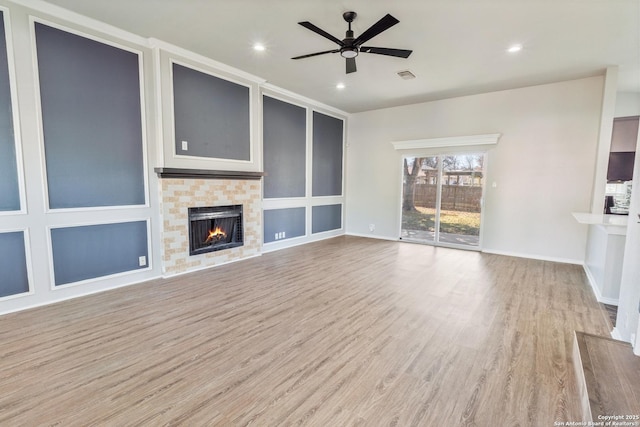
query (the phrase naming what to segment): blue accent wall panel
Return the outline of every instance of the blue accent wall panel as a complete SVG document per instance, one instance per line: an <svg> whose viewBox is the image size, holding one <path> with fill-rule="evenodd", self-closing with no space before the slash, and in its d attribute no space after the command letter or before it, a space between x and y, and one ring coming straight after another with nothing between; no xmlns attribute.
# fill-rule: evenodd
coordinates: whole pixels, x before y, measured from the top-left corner
<svg viewBox="0 0 640 427"><path fill-rule="evenodd" d="M4 20L4 14L0 11L0 129L0 211L15 211L20 210L20 203L18 177L13 122L8 62Z"/></svg>
<svg viewBox="0 0 640 427"><path fill-rule="evenodd" d="M267 210L264 211L264 243L268 243L280 240L289 239L295 237L305 236L306 230L305 207L291 208ZM284 232L286 237L282 239L276 239L274 234Z"/></svg>
<svg viewBox="0 0 640 427"><path fill-rule="evenodd" d="M29 290L24 234L21 230L20 232L10 232L0 233L0 297L3 297L28 292Z"/></svg>
<svg viewBox="0 0 640 427"><path fill-rule="evenodd" d="M149 261L148 246L147 225L146 221L135 221L122 223L56 228L51 230L51 236L55 282L57 286L89 279L93 279L114 274L146 268L139 265L139 256L145 256Z"/></svg>
<svg viewBox="0 0 640 427"><path fill-rule="evenodd" d="M133 53L38 23L35 28L49 199L49 207L53 209L108 206L141 205L145 203L144 167L142 132L139 66L139 56Z"/></svg>
<svg viewBox="0 0 640 427"><path fill-rule="evenodd" d="M180 155L250 161L250 95L249 88L178 64L173 64L173 76L175 135L175 151ZM187 141L188 145L187 150L183 150L182 141Z"/></svg>
<svg viewBox="0 0 640 427"><path fill-rule="evenodd" d="M317 112L313 112L313 150L312 191L312 196L338 196L342 195L343 132L343 121Z"/></svg>
<svg viewBox="0 0 640 427"><path fill-rule="evenodd" d="M264 180L264 198L305 197L306 181L306 109L295 105L263 95L263 149L264 169L266 173Z"/></svg>
<svg viewBox="0 0 640 427"><path fill-rule="evenodd" d="M342 205L340 204L331 205L313 206L312 211L312 233L318 233L342 228Z"/></svg>

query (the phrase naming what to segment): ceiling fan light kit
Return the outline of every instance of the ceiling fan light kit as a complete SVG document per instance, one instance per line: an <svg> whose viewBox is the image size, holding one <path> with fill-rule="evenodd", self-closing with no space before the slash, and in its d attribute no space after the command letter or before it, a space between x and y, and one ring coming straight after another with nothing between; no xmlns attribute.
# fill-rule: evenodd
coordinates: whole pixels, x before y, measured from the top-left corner
<svg viewBox="0 0 640 427"><path fill-rule="evenodd" d="M362 44L400 22L389 14L386 15L370 27L358 37L354 39L354 34L351 28L351 24L357 16L356 12L348 11L343 14L343 18L348 24L348 29L343 40L337 38L316 26L308 21L299 22L298 24L332 41L340 46L338 49L324 51L293 57L294 60L302 59L329 53L339 53L346 61L346 73L348 74L357 71L355 59L360 52L365 53L369 53L404 58L408 58L413 50L362 46Z"/></svg>
<svg viewBox="0 0 640 427"><path fill-rule="evenodd" d="M355 58L358 54L358 49L356 48L345 48L347 47L340 49L340 55L345 58Z"/></svg>

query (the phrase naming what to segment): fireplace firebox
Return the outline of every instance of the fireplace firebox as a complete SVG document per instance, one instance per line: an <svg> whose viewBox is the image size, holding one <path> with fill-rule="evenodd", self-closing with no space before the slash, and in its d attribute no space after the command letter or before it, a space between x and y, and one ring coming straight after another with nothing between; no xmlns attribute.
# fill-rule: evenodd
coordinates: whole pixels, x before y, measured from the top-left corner
<svg viewBox="0 0 640 427"><path fill-rule="evenodd" d="M243 245L243 232L242 205L229 205L229 206L195 207L188 209L189 225L189 254L194 255L236 247Z"/></svg>

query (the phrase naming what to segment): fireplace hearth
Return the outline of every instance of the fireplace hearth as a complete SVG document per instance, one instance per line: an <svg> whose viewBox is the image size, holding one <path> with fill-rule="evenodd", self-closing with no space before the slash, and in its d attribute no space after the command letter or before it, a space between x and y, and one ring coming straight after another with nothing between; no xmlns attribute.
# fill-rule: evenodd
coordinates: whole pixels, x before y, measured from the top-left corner
<svg viewBox="0 0 640 427"><path fill-rule="evenodd" d="M189 226L189 255L195 255L237 247L243 245L243 230L242 205L230 205L226 206L196 207L188 208Z"/></svg>

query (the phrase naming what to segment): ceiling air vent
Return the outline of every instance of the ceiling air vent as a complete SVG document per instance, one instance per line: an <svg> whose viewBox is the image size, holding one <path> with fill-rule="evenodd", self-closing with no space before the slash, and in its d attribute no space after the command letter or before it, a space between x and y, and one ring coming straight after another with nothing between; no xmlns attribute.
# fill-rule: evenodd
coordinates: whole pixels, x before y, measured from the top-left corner
<svg viewBox="0 0 640 427"><path fill-rule="evenodd" d="M403 79L408 80L413 79L416 77L412 72L408 70L403 70L405 71L401 71L397 72L397 75Z"/></svg>

